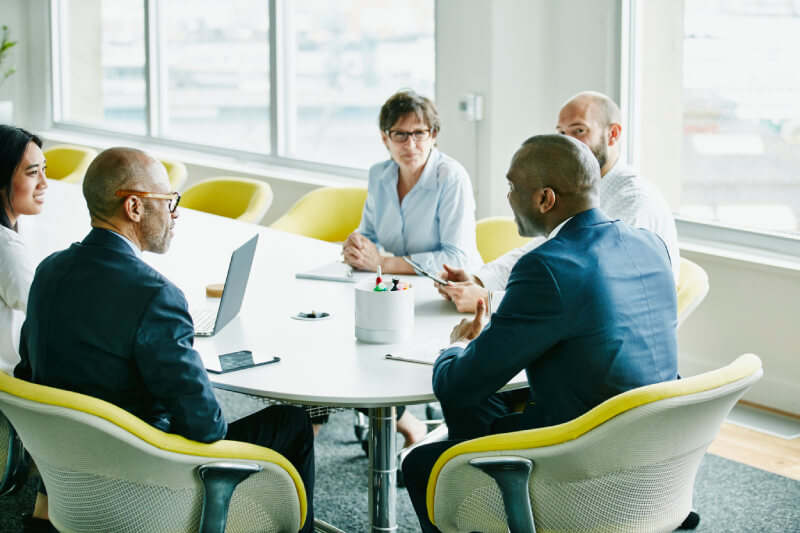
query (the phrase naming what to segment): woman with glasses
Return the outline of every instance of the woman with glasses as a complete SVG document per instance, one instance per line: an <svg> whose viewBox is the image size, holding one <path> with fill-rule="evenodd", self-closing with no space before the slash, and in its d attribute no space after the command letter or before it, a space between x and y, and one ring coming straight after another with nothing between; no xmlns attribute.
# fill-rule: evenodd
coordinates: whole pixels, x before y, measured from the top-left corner
<svg viewBox="0 0 800 533"><path fill-rule="evenodd" d="M440 127L439 114L433 102L411 90L403 90L390 97L380 110L379 121L382 140L390 155L390 159L372 166L369 171L368 194L358 229L348 237L343 249L344 260L359 270L375 271L379 265L383 273L414 274L414 269L402 259L407 256L429 272L440 272L444 263L469 270L482 264L476 245L475 232L475 204L469 176L463 166L437 149L436 140Z"/></svg>
<svg viewBox="0 0 800 533"><path fill-rule="evenodd" d="M358 229L349 236L342 249L345 262L360 270L376 271L378 266L387 274L415 274L414 270L403 258L409 258L431 273L443 271L443 264L456 265L468 271L483 264L476 246L475 227L475 204L469 175L462 165L436 149L436 139L441 126L438 112L432 101L410 90L402 90L390 97L382 107L379 116L381 138L390 155L390 159L372 166L369 171L368 194ZM427 426L400 405L397 409L397 430L405 437L405 447L414 444L427 433ZM319 429L320 418L315 418L315 431Z"/></svg>

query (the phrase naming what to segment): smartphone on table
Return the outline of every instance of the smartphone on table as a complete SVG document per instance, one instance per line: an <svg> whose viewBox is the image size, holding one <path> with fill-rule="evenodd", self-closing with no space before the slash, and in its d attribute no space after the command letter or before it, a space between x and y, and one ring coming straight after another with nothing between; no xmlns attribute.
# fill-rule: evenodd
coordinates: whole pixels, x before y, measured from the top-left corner
<svg viewBox="0 0 800 533"><path fill-rule="evenodd" d="M251 350L241 350L234 352L219 355L220 370L207 368L208 372L220 374L279 362L280 358L276 356L271 359L259 362L254 362Z"/></svg>

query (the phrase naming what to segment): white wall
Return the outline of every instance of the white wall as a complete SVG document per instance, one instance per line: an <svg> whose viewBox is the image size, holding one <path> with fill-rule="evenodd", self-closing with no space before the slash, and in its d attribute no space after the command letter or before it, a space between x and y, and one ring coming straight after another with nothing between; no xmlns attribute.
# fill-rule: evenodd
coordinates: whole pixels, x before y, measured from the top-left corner
<svg viewBox="0 0 800 533"><path fill-rule="evenodd" d="M512 155L525 139L536 134L555 132L558 110L569 97L582 90L598 90L619 99L619 43L620 13L619 0L583 0L553 1L505 0L501 2L487 2L480 0L437 0L437 36L436 98L442 116L443 128L439 143L441 149L464 164L472 177L478 204L478 217L510 213L505 196L505 175ZM478 123L470 123L459 119L458 100L465 93L481 94L484 99L484 120Z"/></svg>

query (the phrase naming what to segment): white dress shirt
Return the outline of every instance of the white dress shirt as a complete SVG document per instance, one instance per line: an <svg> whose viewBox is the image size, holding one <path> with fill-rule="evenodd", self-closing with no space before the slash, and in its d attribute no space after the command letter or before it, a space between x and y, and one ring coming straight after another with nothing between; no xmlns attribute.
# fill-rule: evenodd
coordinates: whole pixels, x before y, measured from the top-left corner
<svg viewBox="0 0 800 533"><path fill-rule="evenodd" d="M27 307L28 295L35 268L34 262L27 248L18 233L0 225L0 370L13 375L13 370L20 359L18 350L20 331Z"/></svg>
<svg viewBox="0 0 800 533"><path fill-rule="evenodd" d="M618 219L633 227L643 228L655 232L666 245L676 283L679 279L680 265L677 231L672 213L661 192L652 184L642 177L630 166L618 161L606 175L601 178L599 186L599 208L612 219ZM493 261L481 267L473 273L488 291L504 290L513 267L523 255L545 242L545 237L535 237L523 247L512 250Z"/></svg>
<svg viewBox="0 0 800 533"><path fill-rule="evenodd" d="M475 204L470 180L468 174L462 165L433 147L420 178L400 203L397 191L399 167L392 159L375 165L369 170L368 194L358 232L376 244L380 248L397 256L409 256L426 270L433 273L442 270L442 263L470 270L483 263L477 249L475 231Z"/></svg>

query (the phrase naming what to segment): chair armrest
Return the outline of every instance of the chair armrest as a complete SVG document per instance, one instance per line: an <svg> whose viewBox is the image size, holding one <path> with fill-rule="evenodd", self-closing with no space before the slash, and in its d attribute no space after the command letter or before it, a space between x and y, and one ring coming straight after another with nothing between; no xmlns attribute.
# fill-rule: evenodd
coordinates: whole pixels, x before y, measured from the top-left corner
<svg viewBox="0 0 800 533"><path fill-rule="evenodd" d="M213 462L199 466L198 471L204 487L204 494L199 533L224 533L226 526L229 506L234 490L241 482L252 474L261 471L262 467L256 464L249 463Z"/></svg>
<svg viewBox="0 0 800 533"><path fill-rule="evenodd" d="M528 487L533 464L531 460L522 457L506 456L493 456L471 459L469 464L480 469L494 479L500 488L508 521L509 531L516 533L536 533Z"/></svg>

